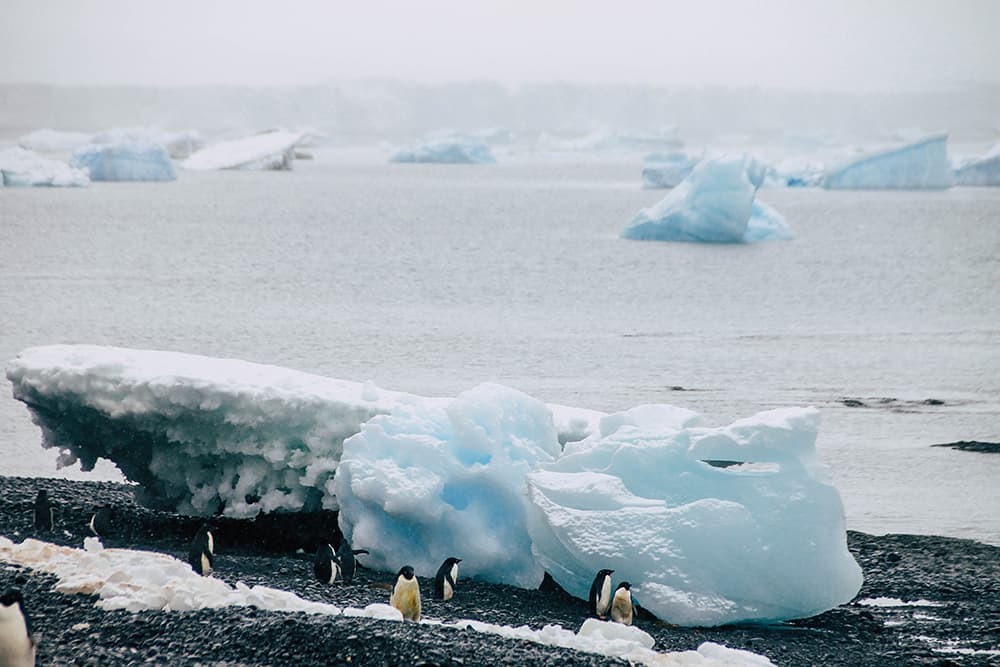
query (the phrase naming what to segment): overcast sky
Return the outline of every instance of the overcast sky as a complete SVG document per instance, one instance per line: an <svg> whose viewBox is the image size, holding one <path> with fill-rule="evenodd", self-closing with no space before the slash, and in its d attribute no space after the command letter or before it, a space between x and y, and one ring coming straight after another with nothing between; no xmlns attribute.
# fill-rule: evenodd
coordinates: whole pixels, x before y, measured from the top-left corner
<svg viewBox="0 0 1000 667"><path fill-rule="evenodd" d="M345 1L237 0L4 0L0 28L0 82L37 82L67 84L304 84L376 77L422 81L493 79L512 84L529 81L642 82L661 84L734 84L834 90L934 89L965 82L1000 82L1000 0L688 0L680 3L667 0L349 0Z"/></svg>

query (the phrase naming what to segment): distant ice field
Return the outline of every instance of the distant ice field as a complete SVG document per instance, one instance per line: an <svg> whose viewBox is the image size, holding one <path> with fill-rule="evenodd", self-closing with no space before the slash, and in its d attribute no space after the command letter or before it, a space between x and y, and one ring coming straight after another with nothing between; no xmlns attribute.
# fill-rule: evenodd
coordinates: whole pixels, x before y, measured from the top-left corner
<svg viewBox="0 0 1000 667"><path fill-rule="evenodd" d="M488 380L515 387L543 401L617 412L642 403L664 402L694 409L717 425L775 406L816 405L822 412L818 448L845 500L849 528L873 532L911 532L970 537L1000 545L1000 457L928 446L958 440L1000 440L1000 188L960 188L930 192L856 192L765 188L761 195L786 218L797 238L787 243L726 245L630 242L616 237L636 212L662 198L663 192L641 190L642 158L589 159L498 158L496 165L394 165L377 153L324 149L289 172L180 172L173 183L92 183L88 189L0 189L0 360L6 362L27 346L66 342L172 350L257 361L429 396L452 396ZM38 431L4 379L0 388L0 474L117 479L110 465L89 474L55 469L55 453L40 448ZM842 399L860 400L865 407L846 407Z"/></svg>

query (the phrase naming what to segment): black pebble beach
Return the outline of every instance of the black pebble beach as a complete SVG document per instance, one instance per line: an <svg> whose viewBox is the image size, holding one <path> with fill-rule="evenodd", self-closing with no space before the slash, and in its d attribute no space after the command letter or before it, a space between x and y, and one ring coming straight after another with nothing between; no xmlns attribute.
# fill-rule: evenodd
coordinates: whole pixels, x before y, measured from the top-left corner
<svg viewBox="0 0 1000 667"><path fill-rule="evenodd" d="M0 562L0 590L17 586L23 593L39 639L37 664L42 665L364 665L599 665L627 664L598 655L512 640L468 630L369 619L272 612L246 607L180 612L99 610L93 596L57 594L53 577ZM961 665L1000 665L1000 548L972 541L931 536L897 535L875 536L849 531L848 545L865 572L865 582L856 600L816 617L782 624L691 628L672 627L640 614L635 624L655 638L657 651L694 650L705 640L762 654L778 665ZM131 487L123 484L0 477L0 534L17 542L30 537L76 547L82 546L91 515L101 504L112 504L114 534L103 539L105 546L161 551L185 561L188 543L201 521L143 508L134 502ZM343 607L388 601L388 591L377 585L391 581L391 574L359 569L351 586L322 586L312 575L311 535L335 532L335 515L327 513L287 522L273 516L256 521L223 521L219 527L214 575L229 583L263 584ZM553 622L575 631L586 617L587 605L553 586L527 590L460 579L455 597L447 603L431 600L432 580L421 579L425 616L451 622L463 618L538 629ZM31 511L38 488L45 488L56 508L54 532L36 535ZM883 597L911 602L905 606L870 606L857 601ZM281 551L279 546L302 541L304 552Z"/></svg>

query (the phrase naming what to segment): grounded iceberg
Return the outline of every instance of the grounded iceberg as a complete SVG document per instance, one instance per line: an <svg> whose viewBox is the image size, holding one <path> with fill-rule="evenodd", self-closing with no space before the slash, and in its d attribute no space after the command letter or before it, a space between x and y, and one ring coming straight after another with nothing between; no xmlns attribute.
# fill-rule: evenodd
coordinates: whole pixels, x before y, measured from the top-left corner
<svg viewBox="0 0 1000 667"><path fill-rule="evenodd" d="M74 167L87 170L92 181L168 181L176 179L176 171L167 150L159 144L146 141L124 141L117 143L92 143L74 151L70 164Z"/></svg>
<svg viewBox="0 0 1000 667"><path fill-rule="evenodd" d="M636 600L663 620L680 625L715 625L749 620L760 621L807 617L851 600L862 584L862 572L847 549L842 501L814 451L819 413L813 409L787 409L765 412L722 428L701 428L695 414L667 406L646 406L603 420L599 434L569 446L559 459L528 475L532 511L529 528L540 563L570 594L585 598L595 571L614 568L616 579L631 581Z"/></svg>
<svg viewBox="0 0 1000 667"><path fill-rule="evenodd" d="M438 163L461 164L483 164L492 163L496 161L487 143L481 139L473 137L454 136L434 140L408 147L398 149L389 158L389 162L406 163Z"/></svg>
<svg viewBox="0 0 1000 667"><path fill-rule="evenodd" d="M79 187L86 186L90 180L86 171L73 167L62 161L43 157L22 148L10 148L0 152L0 185L14 187Z"/></svg>
<svg viewBox="0 0 1000 667"><path fill-rule="evenodd" d="M621 234L622 238L638 240L738 243L772 239L787 239L795 237L781 215L772 209L755 202L755 194L764 178L765 167L757 161L741 156L724 156L702 160L684 180L654 206L641 210Z"/></svg>
<svg viewBox="0 0 1000 667"><path fill-rule="evenodd" d="M283 130L276 130L238 139L218 142L197 151L181 164L183 168L193 170L291 170L295 157L295 148L307 137L306 133Z"/></svg>
<svg viewBox="0 0 1000 667"><path fill-rule="evenodd" d="M1000 186L1000 143L998 143L984 155L980 157L962 161L955 165L954 172L955 184L963 186Z"/></svg>
<svg viewBox="0 0 1000 667"><path fill-rule="evenodd" d="M647 189L666 188L673 188L680 184L691 172L701 158L691 156L682 152L672 152L663 154L652 154L645 157L642 173L643 187Z"/></svg>
<svg viewBox="0 0 1000 667"><path fill-rule="evenodd" d="M905 145L865 155L828 170L823 177L822 186L829 189L940 189L952 187L953 179L947 153L947 133L929 136Z"/></svg>

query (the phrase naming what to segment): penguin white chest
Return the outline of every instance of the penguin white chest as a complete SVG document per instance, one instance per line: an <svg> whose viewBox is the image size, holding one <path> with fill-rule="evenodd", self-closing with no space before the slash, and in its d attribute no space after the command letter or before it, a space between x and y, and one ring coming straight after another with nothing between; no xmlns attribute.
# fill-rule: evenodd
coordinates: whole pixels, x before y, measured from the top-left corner
<svg viewBox="0 0 1000 667"><path fill-rule="evenodd" d="M611 576L606 576L603 582L598 596L596 605L598 614L602 616L606 615L611 604Z"/></svg>
<svg viewBox="0 0 1000 667"><path fill-rule="evenodd" d="M454 588L446 577L443 587L443 600L450 600L454 594ZM458 565L456 563L451 567L450 574L451 581L457 582L458 572Z"/></svg>
<svg viewBox="0 0 1000 667"><path fill-rule="evenodd" d="M24 619L17 604L7 605L0 604L0 665L15 667L33 667L35 663L35 648L28 634Z"/></svg>
<svg viewBox="0 0 1000 667"><path fill-rule="evenodd" d="M611 617L613 621L626 625L631 625L633 616L633 608L630 591L624 588L621 588L615 592L611 607Z"/></svg>
<svg viewBox="0 0 1000 667"><path fill-rule="evenodd" d="M200 559L201 557L201 562L202 574L206 576L211 572L212 566L207 554L202 553Z"/></svg>
<svg viewBox="0 0 1000 667"><path fill-rule="evenodd" d="M214 555L214 541L213 536L211 532L207 532L207 544L208 552Z"/></svg>
<svg viewBox="0 0 1000 667"><path fill-rule="evenodd" d="M401 612L405 620L419 621L421 613L421 603L419 587L415 578L408 580L400 576L397 581L390 598L390 604Z"/></svg>

